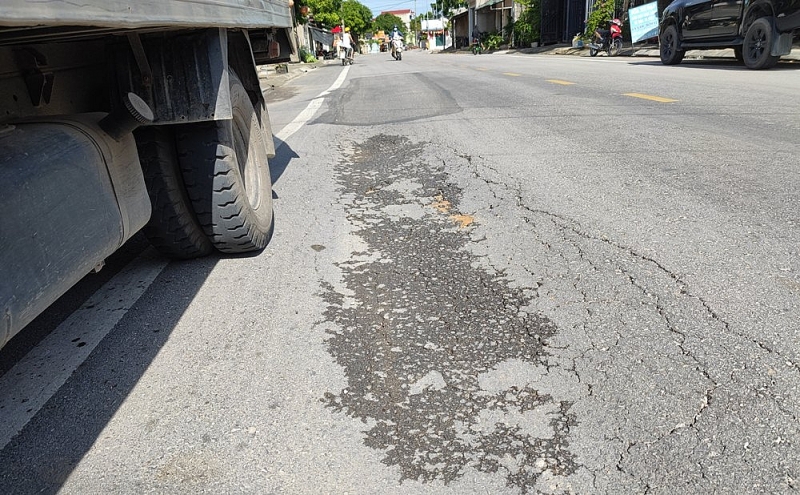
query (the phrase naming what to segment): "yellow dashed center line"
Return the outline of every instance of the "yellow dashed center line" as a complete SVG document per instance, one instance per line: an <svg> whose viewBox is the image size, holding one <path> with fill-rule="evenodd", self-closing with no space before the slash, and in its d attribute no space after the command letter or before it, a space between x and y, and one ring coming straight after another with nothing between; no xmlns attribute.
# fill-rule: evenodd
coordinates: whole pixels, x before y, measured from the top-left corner
<svg viewBox="0 0 800 495"><path fill-rule="evenodd" d="M482 71L488 71L488 69L486 68L478 67L477 70Z"/></svg>
<svg viewBox="0 0 800 495"><path fill-rule="evenodd" d="M626 93L622 95L637 98L653 101L664 103L668 103L677 102L678 100L645 94L637 93Z"/></svg>
<svg viewBox="0 0 800 495"><path fill-rule="evenodd" d="M565 85L572 85L576 84L576 83L568 81L553 79L547 79L546 81L554 84Z"/></svg>
<svg viewBox="0 0 800 495"><path fill-rule="evenodd" d="M509 72L504 72L503 75L514 77L518 77L522 75L521 74Z"/></svg>

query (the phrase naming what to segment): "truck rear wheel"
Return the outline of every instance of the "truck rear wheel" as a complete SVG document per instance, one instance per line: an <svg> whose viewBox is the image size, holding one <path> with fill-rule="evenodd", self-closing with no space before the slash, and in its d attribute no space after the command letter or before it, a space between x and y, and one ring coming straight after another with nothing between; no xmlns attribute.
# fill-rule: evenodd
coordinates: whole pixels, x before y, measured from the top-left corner
<svg viewBox="0 0 800 495"><path fill-rule="evenodd" d="M214 246L208 239L194 214L192 205L186 192L178 162L173 131L166 127L147 127L138 129L135 133L139 157L152 207L152 215L143 232L157 250L167 256L179 259L190 259L204 256L214 252Z"/></svg>
<svg viewBox="0 0 800 495"><path fill-rule="evenodd" d="M268 126L268 119L255 109L244 87L234 72L229 71L230 89L233 119L185 125L177 133L178 156L188 194L200 224L211 242L218 250L228 253L240 253L261 250L268 244L273 232L272 191L269 168L267 139L272 137L270 129L262 129L262 125Z"/></svg>

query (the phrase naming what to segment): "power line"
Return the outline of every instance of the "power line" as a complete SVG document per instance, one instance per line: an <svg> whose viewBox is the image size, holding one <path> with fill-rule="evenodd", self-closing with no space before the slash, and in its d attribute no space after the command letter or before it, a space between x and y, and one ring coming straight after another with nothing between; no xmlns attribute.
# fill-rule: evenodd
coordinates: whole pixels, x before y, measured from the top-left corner
<svg viewBox="0 0 800 495"><path fill-rule="evenodd" d="M372 6L367 6L370 10L379 12L389 10L394 10L398 7L404 6L404 5L413 3L413 0L408 0L400 2L395 2L378 5Z"/></svg>

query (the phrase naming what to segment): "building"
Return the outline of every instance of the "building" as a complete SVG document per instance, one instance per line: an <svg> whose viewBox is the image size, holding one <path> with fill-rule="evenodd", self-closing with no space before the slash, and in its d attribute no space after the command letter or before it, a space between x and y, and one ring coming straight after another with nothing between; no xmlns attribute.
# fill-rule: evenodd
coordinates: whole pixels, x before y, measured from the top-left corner
<svg viewBox="0 0 800 495"><path fill-rule="evenodd" d="M570 42L575 35L584 32L586 19L594 4L594 0L542 0L541 7L541 43L546 44L564 42Z"/></svg>
<svg viewBox="0 0 800 495"><path fill-rule="evenodd" d="M541 0L540 8L541 12L541 22L540 43L547 44L565 42L570 42L576 33L583 33L585 21L594 4L594 0ZM513 0L469 0L469 8L467 13L466 20L469 26L477 26L479 31L485 33L497 32L501 34L508 24L518 18L524 7ZM457 36L463 36L461 29L457 29ZM459 18L457 22L463 25L465 21ZM469 36L473 33L470 27Z"/></svg>
<svg viewBox="0 0 800 495"><path fill-rule="evenodd" d="M400 18L403 22L405 26L405 30L402 26L398 26L398 28L405 33L405 32L409 31L410 26L410 22L414 15L413 11L409 9L403 9L405 10L400 10L382 11L381 14L388 14L396 16Z"/></svg>
<svg viewBox="0 0 800 495"><path fill-rule="evenodd" d="M408 44L411 43L416 43L414 36L410 29L410 24L411 20L414 16L414 11L407 9L400 10L382 11L381 14L390 14L396 16L401 19L404 25L402 26L398 26L398 29L404 34L404 43Z"/></svg>
<svg viewBox="0 0 800 495"><path fill-rule="evenodd" d="M421 20L421 35L425 41L424 48L434 51L442 50L452 45L452 42L445 27L446 19L433 19L429 20Z"/></svg>

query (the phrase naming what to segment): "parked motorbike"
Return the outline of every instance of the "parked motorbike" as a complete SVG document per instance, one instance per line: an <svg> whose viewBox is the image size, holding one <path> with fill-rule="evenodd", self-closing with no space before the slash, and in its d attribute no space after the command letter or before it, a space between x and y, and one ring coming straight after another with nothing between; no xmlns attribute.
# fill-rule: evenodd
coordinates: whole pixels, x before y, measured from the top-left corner
<svg viewBox="0 0 800 495"><path fill-rule="evenodd" d="M622 51L622 23L617 17L609 21L610 25L608 30L599 28L595 30L592 42L588 44L590 56L594 57L601 51L605 51L610 56L616 56Z"/></svg>
<svg viewBox="0 0 800 495"><path fill-rule="evenodd" d="M401 40L397 39L393 39L391 42L392 46L392 56L398 61L402 60L403 44Z"/></svg>

